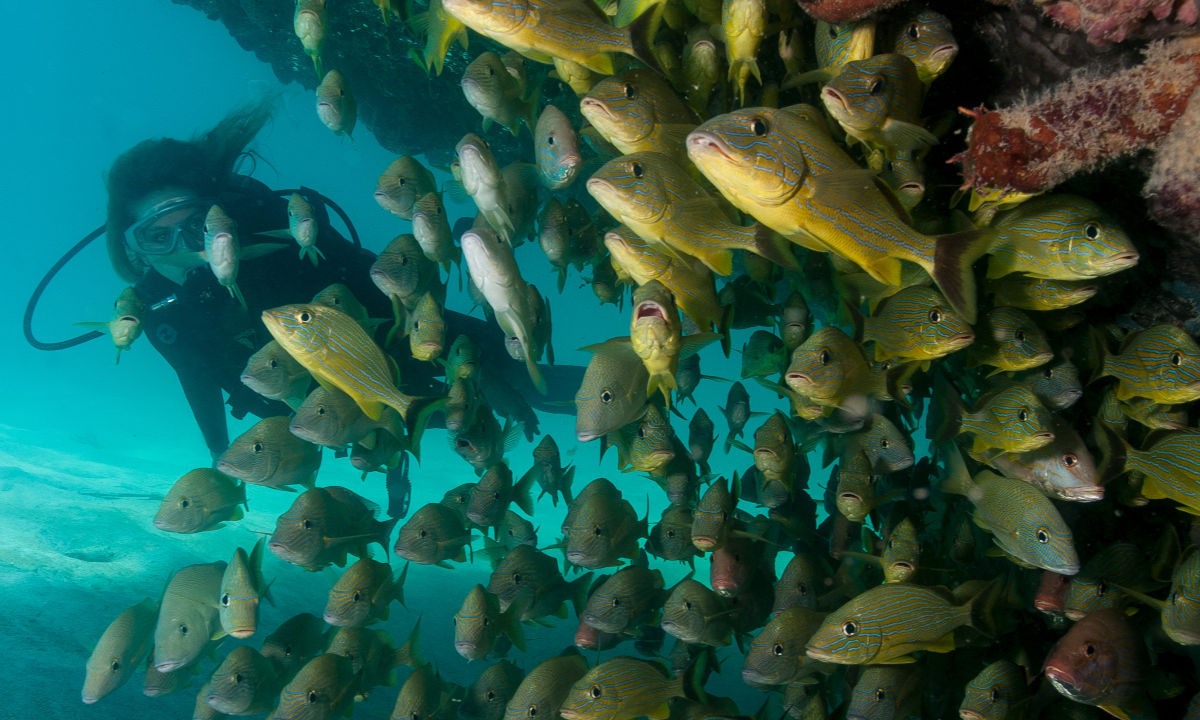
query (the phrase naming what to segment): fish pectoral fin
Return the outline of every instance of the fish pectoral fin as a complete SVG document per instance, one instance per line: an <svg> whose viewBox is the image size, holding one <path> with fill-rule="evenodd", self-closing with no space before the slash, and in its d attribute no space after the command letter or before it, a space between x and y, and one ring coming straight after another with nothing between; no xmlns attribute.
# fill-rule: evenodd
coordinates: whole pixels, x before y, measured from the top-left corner
<svg viewBox="0 0 1200 720"><path fill-rule="evenodd" d="M894 119L889 119L884 124L882 129L887 144L894 150L902 153L916 151L937 144L938 138L920 125Z"/></svg>
<svg viewBox="0 0 1200 720"><path fill-rule="evenodd" d="M929 645L924 648L930 652L943 653L947 653L951 652L955 649L954 633L950 631Z"/></svg>
<svg viewBox="0 0 1200 720"><path fill-rule="evenodd" d="M289 229L285 228L283 229L257 232L253 234L260 236L281 239L290 240L294 237Z"/></svg>
<svg viewBox="0 0 1200 720"><path fill-rule="evenodd" d="M275 243L258 243L256 244L247 246L242 249L240 260L247 261L262 257L287 247L287 244Z"/></svg>
<svg viewBox="0 0 1200 720"><path fill-rule="evenodd" d="M381 418L384 406L381 402L374 400L370 400L363 398L355 398L356 402L365 415L372 419L377 421Z"/></svg>
<svg viewBox="0 0 1200 720"><path fill-rule="evenodd" d="M824 205L844 207L856 197L874 186L876 171L869 169L846 169L814 177L808 180L812 187L812 202Z"/></svg>
<svg viewBox="0 0 1200 720"><path fill-rule="evenodd" d="M902 655L888 660L888 664L912 664L916 662L916 658L911 655Z"/></svg>

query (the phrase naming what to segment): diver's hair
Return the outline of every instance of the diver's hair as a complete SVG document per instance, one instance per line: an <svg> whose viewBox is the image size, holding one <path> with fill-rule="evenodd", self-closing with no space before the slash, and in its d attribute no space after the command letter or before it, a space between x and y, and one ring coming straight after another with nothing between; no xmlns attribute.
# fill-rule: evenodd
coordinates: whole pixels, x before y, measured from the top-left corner
<svg viewBox="0 0 1200 720"><path fill-rule="evenodd" d="M136 282L147 269L143 260L126 247L124 232L135 219L133 207L149 194L165 188L181 188L202 197L214 197L230 184L238 158L272 115L275 100L272 96L233 111L212 129L189 141L161 138L142 141L117 157L105 178L108 195L106 227L107 250L114 270L127 282Z"/></svg>

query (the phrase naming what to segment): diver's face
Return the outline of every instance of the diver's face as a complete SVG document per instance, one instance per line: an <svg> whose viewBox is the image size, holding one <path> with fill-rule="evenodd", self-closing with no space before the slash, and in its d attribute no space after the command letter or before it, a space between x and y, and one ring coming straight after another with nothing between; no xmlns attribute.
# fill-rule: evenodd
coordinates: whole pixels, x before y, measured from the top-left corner
<svg viewBox="0 0 1200 720"><path fill-rule="evenodd" d="M203 248L203 223L208 204L184 190L170 188L151 193L133 207L137 218L126 233L126 241L132 251L136 253L153 269L177 284L182 284L190 271L206 263L199 251Z"/></svg>

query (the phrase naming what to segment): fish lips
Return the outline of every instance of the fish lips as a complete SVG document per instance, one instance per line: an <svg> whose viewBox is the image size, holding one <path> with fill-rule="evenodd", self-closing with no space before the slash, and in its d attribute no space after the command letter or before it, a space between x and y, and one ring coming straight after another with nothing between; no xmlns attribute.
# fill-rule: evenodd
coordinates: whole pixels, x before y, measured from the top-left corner
<svg viewBox="0 0 1200 720"><path fill-rule="evenodd" d="M474 642L463 640L455 640L455 650L460 656L469 661L482 659L482 655L478 652L478 647Z"/></svg>
<svg viewBox="0 0 1200 720"><path fill-rule="evenodd" d="M160 673L169 673L183 667L186 663L180 658L157 661L154 666L155 670Z"/></svg>
<svg viewBox="0 0 1200 720"><path fill-rule="evenodd" d="M668 322L665 308L658 302L651 300L645 300L637 305L634 311L634 320L640 320L644 318L658 318L664 322Z"/></svg>
<svg viewBox="0 0 1200 720"><path fill-rule="evenodd" d="M1046 678L1060 694L1076 702L1093 705L1090 701L1095 699L1094 695L1085 688L1077 684L1073 675L1069 670L1053 665L1047 665L1044 671Z"/></svg>
<svg viewBox="0 0 1200 720"><path fill-rule="evenodd" d="M838 662L837 656L832 652L822 649L810 646L805 649L806 656L814 660L825 662L836 663Z"/></svg>

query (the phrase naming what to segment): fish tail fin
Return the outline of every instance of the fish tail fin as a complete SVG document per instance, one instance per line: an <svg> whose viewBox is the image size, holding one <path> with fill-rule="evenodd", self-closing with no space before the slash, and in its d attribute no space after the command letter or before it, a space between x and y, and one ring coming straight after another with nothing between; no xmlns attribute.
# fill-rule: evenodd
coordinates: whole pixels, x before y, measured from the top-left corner
<svg viewBox="0 0 1200 720"><path fill-rule="evenodd" d="M531 489L534 483L534 477L533 473L527 473L518 482L514 487L513 494L513 499L522 510L528 515L532 516L534 512L533 498L531 494Z"/></svg>
<svg viewBox="0 0 1200 720"><path fill-rule="evenodd" d="M389 518L389 519L377 522L378 535L373 539L383 547L385 551L385 555L389 555L389 540L392 533L400 518Z"/></svg>
<svg viewBox="0 0 1200 720"><path fill-rule="evenodd" d="M929 440L936 444L940 444L949 441L959 433L962 423L962 417L965 410L958 390L944 377L939 375L934 383L933 403L931 403L926 435Z"/></svg>
<svg viewBox="0 0 1200 720"><path fill-rule="evenodd" d="M1104 452L1104 456L1099 465L1098 471L1103 481L1107 481L1115 478L1124 472L1130 463L1131 456L1135 456L1136 452L1127 440L1113 429L1102 423L1097 423L1099 431L1095 435L1099 449Z"/></svg>
<svg viewBox="0 0 1200 720"><path fill-rule="evenodd" d="M572 502L572 492L571 487L576 467L572 465L564 470L560 490L564 503L568 505Z"/></svg>
<svg viewBox="0 0 1200 720"><path fill-rule="evenodd" d="M726 358L730 357L731 347L731 343L730 330L732 326L734 307L733 302L729 305L724 307L720 316L717 322L717 332L719 336L720 344L723 354Z"/></svg>
<svg viewBox="0 0 1200 720"><path fill-rule="evenodd" d="M404 644L395 651L394 660L395 664L408 666L414 668L425 666L427 662L420 650L419 645L421 617L419 616Z"/></svg>
<svg viewBox="0 0 1200 720"><path fill-rule="evenodd" d="M559 293L562 294L564 290L567 277L567 268L565 264L557 269L558 270L557 279L557 288Z"/></svg>
<svg viewBox="0 0 1200 720"><path fill-rule="evenodd" d="M243 309L248 309L248 307L244 297L236 282L236 281L227 286L227 288L231 296L239 302Z"/></svg>
<svg viewBox="0 0 1200 720"><path fill-rule="evenodd" d="M852 303L843 296L842 301L842 306L847 314L852 325L854 334L853 338L856 343L861 344L863 341L865 330L865 319L859 307Z"/></svg>
<svg viewBox="0 0 1200 720"><path fill-rule="evenodd" d="M1103 332L1094 326L1089 326L1089 345L1094 357L1094 367L1084 386L1090 385L1106 375L1110 374L1107 368L1108 361L1111 354L1104 337Z"/></svg>
<svg viewBox="0 0 1200 720"><path fill-rule="evenodd" d="M393 584L392 593L392 599L400 603L402 607L407 607L405 602L404 593L404 586L411 563L406 563L401 573Z"/></svg>
<svg viewBox="0 0 1200 720"><path fill-rule="evenodd" d="M648 376L646 393L649 398L656 392L661 392L668 410L671 404L671 390L677 389L677 385L673 374L669 372L657 372Z"/></svg>
<svg viewBox="0 0 1200 720"><path fill-rule="evenodd" d="M409 447L415 458L420 462L419 453L420 441L431 416L443 408L447 401L446 397L410 397L406 413L400 413L404 419L410 440Z"/></svg>
<svg viewBox="0 0 1200 720"><path fill-rule="evenodd" d="M652 45L656 23L655 12L650 8L633 21L629 27L629 37L632 55L645 64L652 70L665 77L666 73L658 61L653 51Z"/></svg>
<svg viewBox="0 0 1200 720"><path fill-rule="evenodd" d="M980 230L970 230L937 237L936 242L933 270L930 274L949 302L971 325L976 322L977 298L972 264L989 250L992 239L990 235Z"/></svg>
<svg viewBox="0 0 1200 720"><path fill-rule="evenodd" d="M792 244L783 237L763 224L757 223L754 227L754 239L752 249L754 253L770 261L783 268L797 272L801 269L792 251Z"/></svg>
<svg viewBox="0 0 1200 720"><path fill-rule="evenodd" d="M954 443L945 443L938 446L937 453L941 455L945 464L944 474L940 487L942 492L967 496L972 492L975 486L960 450Z"/></svg>
<svg viewBox="0 0 1200 720"><path fill-rule="evenodd" d="M710 672L708 653L699 653L696 657L680 676L678 695L702 703L707 703L707 697L703 687Z"/></svg>
<svg viewBox="0 0 1200 720"><path fill-rule="evenodd" d="M587 572L578 578L572 581L568 585L569 592L568 596L573 606L577 616L580 616L586 604L593 573Z"/></svg>
<svg viewBox="0 0 1200 720"><path fill-rule="evenodd" d="M538 392L543 395L546 395L548 391L545 379L533 358L531 348L524 353L526 366L530 378Z"/></svg>

